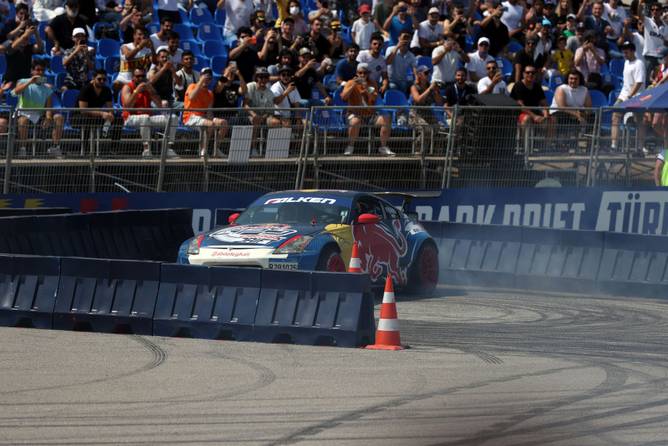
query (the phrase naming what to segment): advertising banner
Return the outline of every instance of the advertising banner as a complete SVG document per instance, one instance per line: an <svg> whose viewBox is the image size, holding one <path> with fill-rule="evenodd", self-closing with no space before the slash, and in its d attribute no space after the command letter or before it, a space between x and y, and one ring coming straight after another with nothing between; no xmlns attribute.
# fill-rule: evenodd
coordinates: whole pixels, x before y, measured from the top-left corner
<svg viewBox="0 0 668 446"><path fill-rule="evenodd" d="M668 235L668 190L657 189L547 188L509 188L505 189L451 189L442 191L439 197L417 198L411 203L411 210L416 211L421 221L439 221L581 230L594 230L633 234ZM263 193L259 192L222 192L218 193L150 193L48 194L0 195L0 207L26 208L45 207L68 207L76 211L87 212L125 209L193 208L193 230L198 233L226 224L230 209L244 208Z"/></svg>

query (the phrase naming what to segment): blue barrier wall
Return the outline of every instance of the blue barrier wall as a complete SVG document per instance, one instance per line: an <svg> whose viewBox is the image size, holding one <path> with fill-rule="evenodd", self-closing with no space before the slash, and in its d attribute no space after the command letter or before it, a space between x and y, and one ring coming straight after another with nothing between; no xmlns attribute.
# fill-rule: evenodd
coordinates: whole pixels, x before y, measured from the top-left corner
<svg viewBox="0 0 668 446"><path fill-rule="evenodd" d="M167 209L163 210L120 211L83 214L22 216L0 218L0 253L52 256L69 256L120 259L149 260L168 262L176 260L180 244L193 235L192 228L192 211L188 209Z"/></svg>
<svg viewBox="0 0 668 446"><path fill-rule="evenodd" d="M0 258L0 325L77 330L86 331L268 342L285 342L302 344L354 347L373 343L375 334L371 285L368 275L319 272L288 272L243 268L206 267L189 265L163 264L156 262L62 257L44 257L2 254Z"/></svg>
<svg viewBox="0 0 668 446"><path fill-rule="evenodd" d="M436 237L439 248L440 276L441 283L594 293L599 293L662 298L668 297L668 237L658 236L644 236L592 231L578 231L462 224L456 223L426 223L426 228Z"/></svg>

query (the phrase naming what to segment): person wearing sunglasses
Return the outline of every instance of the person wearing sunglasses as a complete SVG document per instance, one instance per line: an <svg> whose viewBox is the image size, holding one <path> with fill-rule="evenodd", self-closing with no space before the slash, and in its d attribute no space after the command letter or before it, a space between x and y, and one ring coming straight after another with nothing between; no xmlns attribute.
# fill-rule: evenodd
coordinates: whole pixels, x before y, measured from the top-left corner
<svg viewBox="0 0 668 446"><path fill-rule="evenodd" d="M78 95L78 104L80 111L76 120L79 125L74 127L81 127L82 131L102 128L102 135L105 139L110 136L110 130L114 123L115 117L113 111L112 96L112 92L107 83L108 80L106 70L99 69L94 72L93 79L85 85Z"/></svg>
<svg viewBox="0 0 668 446"><path fill-rule="evenodd" d="M663 10L662 4L657 1L652 1L649 5L649 17L645 13L646 4L646 0L640 0L638 7L639 18L644 26L644 43L643 56L645 60L646 73L651 74L661 61L661 52L666 46L666 41L668 41L668 23L667 25L662 18Z"/></svg>
<svg viewBox="0 0 668 446"><path fill-rule="evenodd" d="M538 68L534 66L529 65L524 68L522 80L514 85L510 95L522 108L521 112L518 119L520 126L524 129L533 124L537 125L548 124L551 120L547 106L546 98L540 82L537 78L538 76Z"/></svg>
<svg viewBox="0 0 668 446"><path fill-rule="evenodd" d="M514 68L513 77L515 84L519 83L522 79L526 67L531 66L537 68L537 80L540 81L542 76L542 70L548 60L543 53L535 55L535 49L539 39L535 36L529 36L526 40L524 49L516 54L513 63Z"/></svg>

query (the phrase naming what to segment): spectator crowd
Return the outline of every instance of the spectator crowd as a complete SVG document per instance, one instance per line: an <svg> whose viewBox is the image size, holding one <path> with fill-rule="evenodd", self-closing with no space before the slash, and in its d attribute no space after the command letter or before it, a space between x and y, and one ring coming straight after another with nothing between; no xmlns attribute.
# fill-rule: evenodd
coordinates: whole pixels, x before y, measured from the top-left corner
<svg viewBox="0 0 668 446"><path fill-rule="evenodd" d="M379 154L393 157L388 142L395 117L365 107L380 104L395 105L444 106L449 126L452 106L476 104L480 95L505 95L520 106L519 126L544 126L547 135L553 135L560 124L585 125L591 120L581 108L618 104L668 79L668 2L634 0L629 4L616 0L356 0L156 0L95 0L0 0L0 59L2 101L16 104L19 138L25 141L30 124L52 128L51 156L63 156L59 144L65 122L62 114L49 109L57 96L64 106L81 107L80 118L94 120L106 136L115 124L138 128L144 144L142 156L153 157L150 145L151 127L164 127L168 118L159 108L183 108L181 124L205 129L199 154L206 155L209 140L220 141L236 123L271 127L303 125L288 109L316 104L350 106L344 114L350 141L343 154L353 155L362 125L379 127ZM667 113L634 114L642 139L649 130L668 143ZM610 147L617 148L624 115L613 114ZM434 114L412 113L407 119L410 125L434 124ZM244 115L219 116L206 108L246 108ZM7 115L0 114L0 133L7 132ZM214 146L212 156L223 156L219 148ZM26 156L26 146L19 147L19 156ZM179 120L168 127L173 135ZM178 156L170 145L168 157ZM113 107L124 109L117 118ZM84 111L100 107L110 111Z"/></svg>

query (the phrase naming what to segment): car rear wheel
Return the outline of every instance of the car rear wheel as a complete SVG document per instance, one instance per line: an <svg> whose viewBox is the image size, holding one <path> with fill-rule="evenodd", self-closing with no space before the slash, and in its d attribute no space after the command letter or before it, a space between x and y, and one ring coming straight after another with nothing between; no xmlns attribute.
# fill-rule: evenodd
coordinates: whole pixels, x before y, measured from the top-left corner
<svg viewBox="0 0 668 446"><path fill-rule="evenodd" d="M322 251L317 264L316 269L320 271L337 272L346 272L345 264L338 248L333 246L328 246Z"/></svg>
<svg viewBox="0 0 668 446"><path fill-rule="evenodd" d="M428 295L433 293L435 288L438 283L439 269L438 252L435 245L431 242L426 242L421 246L416 258L411 267L409 275L409 282L407 288L410 293Z"/></svg>

